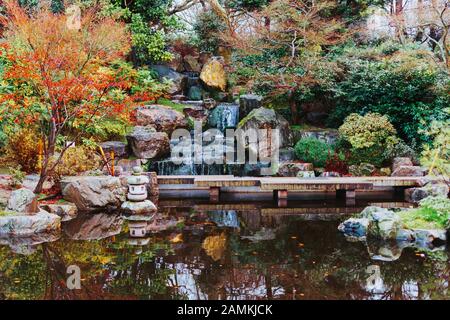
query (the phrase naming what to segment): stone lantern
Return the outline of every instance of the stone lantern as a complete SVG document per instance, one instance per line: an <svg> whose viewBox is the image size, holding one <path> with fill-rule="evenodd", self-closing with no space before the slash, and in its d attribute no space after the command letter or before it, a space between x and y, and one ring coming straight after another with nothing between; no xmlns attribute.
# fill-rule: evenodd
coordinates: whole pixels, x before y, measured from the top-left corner
<svg viewBox="0 0 450 320"><path fill-rule="evenodd" d="M149 178L142 174L143 171L140 165L132 168L133 172L132 174L127 180L128 186L127 201L124 202L121 207L122 212L129 215L126 219L129 221L130 236L135 237L145 237L147 223L153 219L153 217L157 210L156 206L151 201L147 199L147 185L149 182Z"/></svg>

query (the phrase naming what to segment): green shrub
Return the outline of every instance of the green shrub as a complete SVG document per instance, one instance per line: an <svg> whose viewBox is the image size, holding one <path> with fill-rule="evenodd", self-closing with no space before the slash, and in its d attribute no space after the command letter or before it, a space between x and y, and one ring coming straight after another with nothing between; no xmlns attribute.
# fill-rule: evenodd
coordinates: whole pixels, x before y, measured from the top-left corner
<svg viewBox="0 0 450 320"><path fill-rule="evenodd" d="M441 219L446 220L442 222L447 222L448 219L450 214L450 199L449 199L445 196L431 196L421 200L419 204L421 208L428 208L436 211L436 213Z"/></svg>
<svg viewBox="0 0 450 320"><path fill-rule="evenodd" d="M328 158L334 151L333 147L326 143L320 140L313 138L304 138L297 142L294 148L297 159L309 163L313 163L315 167L324 167Z"/></svg>
<svg viewBox="0 0 450 320"><path fill-rule="evenodd" d="M426 145L421 155L421 163L422 165L431 169L431 172L443 175L447 177L450 175L450 120L448 121L434 121L431 125L430 129L425 134L429 136L433 139L432 146ZM450 113L450 108L446 108L446 112Z"/></svg>
<svg viewBox="0 0 450 320"><path fill-rule="evenodd" d="M401 219L405 227L411 228L432 229L448 227L448 221L450 217L450 199L444 196L430 196L420 201L419 208L400 212Z"/></svg>
<svg viewBox="0 0 450 320"><path fill-rule="evenodd" d="M336 56L336 60L341 69L341 75L333 89L335 93L335 107L329 119L329 125L338 127L350 113L364 114L374 112L386 115L397 130L400 137L410 145L419 148L425 143L430 143L430 139L420 130L427 129L433 120L442 120L449 117L443 111L444 107L449 105L450 99L448 92L450 85L450 77L443 72L437 67L430 54L419 47L410 45L406 46L387 43L377 46L371 46L363 48L348 48Z"/></svg>
<svg viewBox="0 0 450 320"><path fill-rule="evenodd" d="M365 162L380 166L387 160L386 150L392 150L394 146L400 141L396 136L396 130L386 117L376 113L369 113L364 116L354 113L348 116L339 128L340 138L348 142L351 155L349 161L352 164L359 164Z"/></svg>

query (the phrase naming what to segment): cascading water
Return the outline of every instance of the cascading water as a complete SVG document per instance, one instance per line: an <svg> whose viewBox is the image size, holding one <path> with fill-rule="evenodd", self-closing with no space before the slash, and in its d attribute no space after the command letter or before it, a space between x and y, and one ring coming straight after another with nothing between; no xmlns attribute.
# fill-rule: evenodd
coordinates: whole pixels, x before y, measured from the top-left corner
<svg viewBox="0 0 450 320"><path fill-rule="evenodd" d="M208 120L210 125L218 129L223 132L228 128L236 128L239 120L239 105L231 103L221 103L212 111L210 115Z"/></svg>
<svg viewBox="0 0 450 320"><path fill-rule="evenodd" d="M174 163L171 159L157 161L150 163L148 170L155 171L160 175L217 175L232 174L237 176L242 175L246 175L244 171L249 168L245 164L233 163L226 163L226 161L221 161L224 163L213 163L208 164L205 160L211 160L211 157L216 157L209 154L205 151L205 147L215 140L210 137L205 137L210 133L206 132L203 135L203 151L201 155L202 163L194 163L194 159L190 159L184 163L178 164ZM231 103L219 103L211 112L208 118L209 127L219 129L223 134L227 128L236 128L239 120L239 105ZM191 135L192 141L191 151L194 151L194 137ZM171 141L171 148L176 145L180 141ZM226 150L226 140L224 137L224 150Z"/></svg>

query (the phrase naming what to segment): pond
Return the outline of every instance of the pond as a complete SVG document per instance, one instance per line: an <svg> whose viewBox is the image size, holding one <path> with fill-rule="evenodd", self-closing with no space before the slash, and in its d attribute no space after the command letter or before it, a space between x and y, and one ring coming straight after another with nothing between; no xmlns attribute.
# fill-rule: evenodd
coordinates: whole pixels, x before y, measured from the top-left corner
<svg viewBox="0 0 450 320"><path fill-rule="evenodd" d="M0 299L440 299L450 298L448 289L450 272L449 253L445 246L425 253L411 248L400 249L396 244L355 242L349 242L337 229L338 224L353 211L371 202L357 202L353 208L328 200L305 202L291 202L287 208L278 208L271 202L226 203L215 204L187 199L160 201L161 217L175 221L173 229L151 234L141 241L129 238L126 222L117 214L85 215L64 223L62 235L41 235L26 239L16 238L0 239ZM81 290L69 290L66 285L69 265L80 267ZM402 205L388 200L386 206Z"/></svg>

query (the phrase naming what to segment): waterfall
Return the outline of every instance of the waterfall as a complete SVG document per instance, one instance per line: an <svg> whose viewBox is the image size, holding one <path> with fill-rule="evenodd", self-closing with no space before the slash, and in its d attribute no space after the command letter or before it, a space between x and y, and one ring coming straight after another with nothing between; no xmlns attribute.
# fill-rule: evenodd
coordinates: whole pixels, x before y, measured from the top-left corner
<svg viewBox="0 0 450 320"><path fill-rule="evenodd" d="M231 103L221 103L212 111L209 117L209 124L213 127L217 128L223 132L228 128L236 128L239 120L239 105Z"/></svg>

